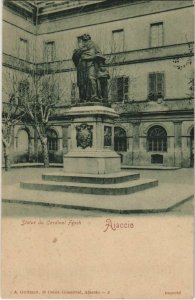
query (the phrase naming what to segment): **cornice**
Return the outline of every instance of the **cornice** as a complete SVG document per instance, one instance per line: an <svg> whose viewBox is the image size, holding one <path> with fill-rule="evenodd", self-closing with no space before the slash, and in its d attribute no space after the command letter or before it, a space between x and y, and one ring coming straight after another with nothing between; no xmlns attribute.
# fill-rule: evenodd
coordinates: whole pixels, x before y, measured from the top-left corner
<svg viewBox="0 0 195 300"><path fill-rule="evenodd" d="M155 61L169 60L173 60L176 58L188 57L192 57L194 53L188 53L188 47L189 43L182 43L184 44L169 45L157 48L151 48L128 51L121 53L106 54L107 62L108 62L110 58L115 57L115 63L108 63L107 66L112 66L116 65L117 66L133 64L150 62ZM49 72L51 73L56 72L54 73L59 73L75 71L74 63L70 60L63 60L49 63ZM19 67L21 61L24 66L26 62L29 69L32 63L21 60L18 61L18 58L4 53L3 56L3 65L8 65L10 68ZM45 69L46 63L37 63L36 65L39 75ZM193 45L193 42L190 43ZM48 64L47 67L48 69Z"/></svg>
<svg viewBox="0 0 195 300"><path fill-rule="evenodd" d="M157 111L139 112L135 113L131 112L124 112L126 113L121 112L120 115L121 121L126 122L131 122L139 120L143 121L152 121L159 120L176 122L177 120L181 121L185 121L189 120L189 119L193 121L194 115L194 110L171 110L169 111Z"/></svg>
<svg viewBox="0 0 195 300"><path fill-rule="evenodd" d="M6 67L20 71L28 73L32 73L34 70L34 66L35 68L36 64L18 58L11 55L10 55L3 53L2 62L3 66Z"/></svg>
<svg viewBox="0 0 195 300"><path fill-rule="evenodd" d="M117 66L133 64L150 62L155 61L169 60L173 60L176 58L188 57L192 57L194 53L187 53L187 44L172 45L156 48L141 49L137 50L129 51L121 53L109 54L105 55L108 61L114 54L115 58L115 63L108 63L107 66ZM26 70L31 70L33 63L22 60L10 55L3 53L3 65L14 69L23 70L26 68ZM72 60L63 60L55 62L49 63L49 68L47 67L49 73L61 73L74 71L76 70L73 64ZM38 73L41 74L45 69L46 63L36 63L36 68Z"/></svg>
<svg viewBox="0 0 195 300"><path fill-rule="evenodd" d="M119 7L131 6L138 4L145 4L146 5L151 3L151 7L155 6L154 5L151 0L94 0L88 3L85 3L68 8L66 4L63 5L63 2L58 5L49 6L40 4L36 5L30 0L4 0L4 6L10 8L14 12L25 18L31 16L33 25L39 24L45 21L58 20L68 17L75 16L74 17L96 12L98 11L102 13L107 10ZM167 1L166 6L162 7L158 10L157 8L153 11L145 13L143 15L152 13L157 13L170 10L181 9L189 7L193 7L193 1L189 0L184 1L182 0L177 0L175 1ZM142 16L142 14L133 16L127 16L126 18L133 17L137 17ZM119 21L119 19L126 19L124 18L117 17ZM126 10L130 12L130 7Z"/></svg>
<svg viewBox="0 0 195 300"><path fill-rule="evenodd" d="M29 20L32 20L32 23L35 23L35 20L37 11L35 7L33 6L28 2L20 0L20 1L9 0L5 0L3 4L5 5L3 6L9 8L12 12L24 18L29 18Z"/></svg>

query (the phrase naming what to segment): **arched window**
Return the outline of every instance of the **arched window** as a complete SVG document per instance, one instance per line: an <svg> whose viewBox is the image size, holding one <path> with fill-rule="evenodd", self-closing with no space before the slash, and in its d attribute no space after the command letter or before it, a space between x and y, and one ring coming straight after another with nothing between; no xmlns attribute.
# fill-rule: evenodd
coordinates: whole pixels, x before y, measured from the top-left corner
<svg viewBox="0 0 195 300"><path fill-rule="evenodd" d="M153 126L155 127L151 127L148 131L147 140L147 147L148 151L157 152L166 152L167 150L167 135L166 131L163 127L159 126Z"/></svg>
<svg viewBox="0 0 195 300"><path fill-rule="evenodd" d="M47 130L47 136L48 140L47 143L48 147L48 151L57 151L58 149L58 137L56 131L52 129L48 129L50 130Z"/></svg>
<svg viewBox="0 0 195 300"><path fill-rule="evenodd" d="M127 140L126 133L124 129L119 127L115 127L114 130L114 150L117 151L127 151Z"/></svg>

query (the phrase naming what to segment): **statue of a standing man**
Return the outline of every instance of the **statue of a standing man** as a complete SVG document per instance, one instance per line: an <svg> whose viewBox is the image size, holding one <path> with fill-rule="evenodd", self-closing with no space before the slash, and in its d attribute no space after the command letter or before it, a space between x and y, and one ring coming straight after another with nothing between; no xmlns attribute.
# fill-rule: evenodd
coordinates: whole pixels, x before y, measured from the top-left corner
<svg viewBox="0 0 195 300"><path fill-rule="evenodd" d="M99 73L100 67L99 63L100 61L99 57L103 57L101 52L99 48L91 39L90 34L83 34L81 37L82 42L82 46L74 50L72 58L75 65L77 69L77 83L79 90L79 94L80 102L90 101L93 102L100 101L102 97L101 98L101 93L99 81ZM105 99L105 94L104 97Z"/></svg>

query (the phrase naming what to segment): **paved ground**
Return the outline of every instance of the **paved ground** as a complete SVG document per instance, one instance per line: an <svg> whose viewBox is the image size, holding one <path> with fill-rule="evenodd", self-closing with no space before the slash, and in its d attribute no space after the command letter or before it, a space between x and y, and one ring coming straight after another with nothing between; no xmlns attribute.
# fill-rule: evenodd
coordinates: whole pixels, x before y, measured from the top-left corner
<svg viewBox="0 0 195 300"><path fill-rule="evenodd" d="M40 206L19 204L3 203L2 206L2 210L3 216L25 217L30 216L48 217L51 216L65 217L76 216L74 217L107 216L108 213L99 212L83 211L79 211L71 209L66 209L54 207L44 207ZM180 169L178 170L140 170L139 172L142 178L154 178L158 179L162 183L167 183L172 184L176 183L187 184L193 185L193 169ZM45 169L43 168L28 168L24 169L14 169L9 172L2 171L2 184L8 186L19 182L23 180L32 180L41 178L42 173L49 172L47 173L62 171L62 169L56 168ZM167 213L168 215L172 214L181 215L193 215L193 202L194 201L190 200L185 203L172 210L171 212ZM140 216L143 214L139 214Z"/></svg>

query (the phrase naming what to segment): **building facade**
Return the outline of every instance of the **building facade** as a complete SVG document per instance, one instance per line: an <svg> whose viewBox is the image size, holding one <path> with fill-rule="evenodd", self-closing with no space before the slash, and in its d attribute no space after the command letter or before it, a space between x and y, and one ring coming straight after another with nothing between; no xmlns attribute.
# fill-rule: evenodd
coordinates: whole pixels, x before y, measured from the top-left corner
<svg viewBox="0 0 195 300"><path fill-rule="evenodd" d="M76 105L78 101L78 90L76 82L76 71L71 58L73 51L80 42L79 37L84 33L89 33L94 41L105 54L110 76L109 85L109 103L121 115L115 126L114 148L121 156L122 163L126 165L144 166L155 165L186 167L193 166L194 133L193 120L193 25L193 1L176 1L125 0L119 1L112 0L82 1L77 0L67 1L19 1L5 0L3 10L3 86L9 90L9 73L15 74L18 81L18 101L22 102L25 95L26 83L23 79L25 73L30 72L36 65L36 70L44 70L48 64L56 82L59 100L54 115L50 120L48 131L48 147L51 162L62 162L63 153L67 152L70 146L69 129L69 122L66 118L66 110L72 105ZM12 158L14 162L41 161L40 144L35 130L30 125L19 124L14 127L12 150ZM6 94L3 88L3 102L6 102Z"/></svg>

